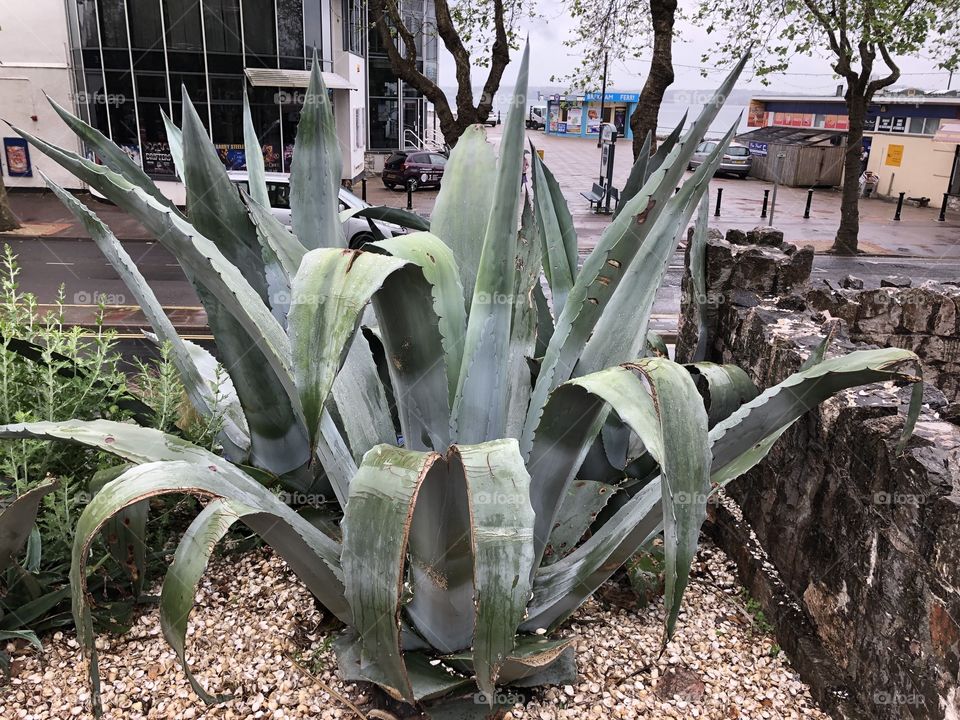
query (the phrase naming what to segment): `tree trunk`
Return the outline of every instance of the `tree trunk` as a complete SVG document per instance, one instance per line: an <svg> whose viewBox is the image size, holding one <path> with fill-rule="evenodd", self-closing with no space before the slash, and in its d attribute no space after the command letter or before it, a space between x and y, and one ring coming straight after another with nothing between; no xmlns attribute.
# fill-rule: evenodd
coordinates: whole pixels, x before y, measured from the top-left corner
<svg viewBox="0 0 960 720"><path fill-rule="evenodd" d="M3 232L19 228L20 224L9 205L9 199L6 191L2 174L0 174L0 232Z"/></svg>
<svg viewBox="0 0 960 720"><path fill-rule="evenodd" d="M846 255L857 254L859 227L859 187L862 170L862 147L867 101L856 88L849 88L847 102L849 121L849 129L847 135L847 144L844 157L844 169L841 200L840 223L831 252Z"/></svg>
<svg viewBox="0 0 960 720"><path fill-rule="evenodd" d="M639 101L630 119L630 126L633 133L633 150L634 160L639 155L647 133L651 134L651 153L656 149L657 142L656 135L660 108L666 89L674 82L674 72L672 64L672 42L675 17L678 4L677 0L650 0L650 9L653 33L653 50L650 70L639 97Z"/></svg>

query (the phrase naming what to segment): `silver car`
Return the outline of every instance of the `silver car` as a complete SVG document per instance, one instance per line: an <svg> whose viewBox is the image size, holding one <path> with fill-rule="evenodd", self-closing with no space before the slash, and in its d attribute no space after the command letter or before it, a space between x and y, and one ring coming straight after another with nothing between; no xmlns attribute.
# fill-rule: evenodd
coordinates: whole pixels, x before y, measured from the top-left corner
<svg viewBox="0 0 960 720"><path fill-rule="evenodd" d="M291 227L292 222L289 198L290 184L290 175L285 173L267 172L265 176L272 214L286 226ZM360 217L349 217L343 224L344 232L350 248L358 249L365 243L378 239L374 234L367 219ZM341 186L339 193L339 211L369 207L371 205ZM409 229L396 224L375 219L374 224L382 235L386 238L407 234ZM244 171L232 171L228 173L232 182L248 192L248 173Z"/></svg>
<svg viewBox="0 0 960 720"><path fill-rule="evenodd" d="M716 173L726 173L736 175L742 179L748 175L752 166L752 156L748 147L737 143L731 143L723 157ZM697 146L688 165L688 170L693 170L706 161L711 152L717 147L719 141L707 140Z"/></svg>

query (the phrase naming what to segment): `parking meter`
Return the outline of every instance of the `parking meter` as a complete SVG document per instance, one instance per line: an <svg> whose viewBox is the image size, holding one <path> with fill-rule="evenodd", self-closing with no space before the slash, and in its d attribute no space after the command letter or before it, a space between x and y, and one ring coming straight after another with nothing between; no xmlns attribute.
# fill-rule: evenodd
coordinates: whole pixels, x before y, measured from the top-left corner
<svg viewBox="0 0 960 720"><path fill-rule="evenodd" d="M605 209L609 214L610 208L611 193L615 153L615 147L618 134L615 124L609 123L603 123L600 128L601 144L601 157L600 178L599 183L605 188Z"/></svg>

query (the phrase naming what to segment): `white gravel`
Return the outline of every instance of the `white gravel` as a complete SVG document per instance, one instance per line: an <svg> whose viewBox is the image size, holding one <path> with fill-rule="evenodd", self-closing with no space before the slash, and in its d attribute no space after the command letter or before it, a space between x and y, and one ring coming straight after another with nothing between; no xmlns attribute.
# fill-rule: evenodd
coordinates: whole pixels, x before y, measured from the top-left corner
<svg viewBox="0 0 960 720"><path fill-rule="evenodd" d="M330 646L332 635L323 628L324 614L316 609L312 598L281 561L266 550L215 562L201 586L188 635L188 658L208 692L233 694L229 701L208 709L194 693L162 637L156 609L142 616L127 635L99 637L104 713L107 718L315 718L392 717L370 709L370 699L355 685L341 683ZM641 611L618 609L605 600L591 601L579 610L563 632L577 635L578 684L533 691L528 702L515 706L505 717L517 720L559 720L563 718L689 718L744 719L809 718L830 720L815 704L771 636L759 630L746 611L726 556L709 545L702 548L674 639L658 661L663 612L662 602ZM43 659L28 651L16 657L11 684L0 687L0 718L37 719L90 718L90 696L78 646L73 631L46 636Z"/></svg>

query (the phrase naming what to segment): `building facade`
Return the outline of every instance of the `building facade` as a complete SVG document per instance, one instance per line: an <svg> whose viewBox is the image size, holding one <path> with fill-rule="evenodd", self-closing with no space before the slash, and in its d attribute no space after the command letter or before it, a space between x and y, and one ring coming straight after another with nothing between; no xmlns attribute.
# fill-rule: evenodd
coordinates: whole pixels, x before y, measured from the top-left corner
<svg viewBox="0 0 960 720"><path fill-rule="evenodd" d="M551 95L547 97L547 121L545 131L553 135L588 137L598 137L601 123L611 123L616 126L619 136L632 139L630 118L639 100L639 93L625 93L609 92L604 95L601 104L601 93L592 92L578 95Z"/></svg>
<svg viewBox="0 0 960 720"><path fill-rule="evenodd" d="M864 158L863 169L877 175L877 194L896 197L902 191L909 197L927 197L938 206L946 192L950 198L960 198L960 145L955 127L960 123L960 96L941 92L927 94L903 93L875 98L868 111L863 149ZM750 128L768 127L815 128L845 131L850 126L843 97L771 96L752 99L747 117Z"/></svg>
<svg viewBox="0 0 960 720"><path fill-rule="evenodd" d="M363 173L367 146L388 151L401 146L403 126L422 130L424 101L395 79L368 29L366 0L35 0L0 5L0 105L5 119L29 131L84 153L44 100L44 93L80 116L126 150L175 201L183 201L183 189L176 178L161 113L181 122L183 93L189 95L228 169L245 168L242 122L242 98L247 91L267 171L289 172L295 135L313 54L317 54L330 94L343 157L343 180L351 181ZM3 170L10 186L43 186L38 169L70 188L79 183L21 144L12 131L4 130ZM408 0L404 12L421 26L433 19L433 0ZM421 54L425 70L436 74L436 34ZM368 94L368 79L378 84Z"/></svg>

